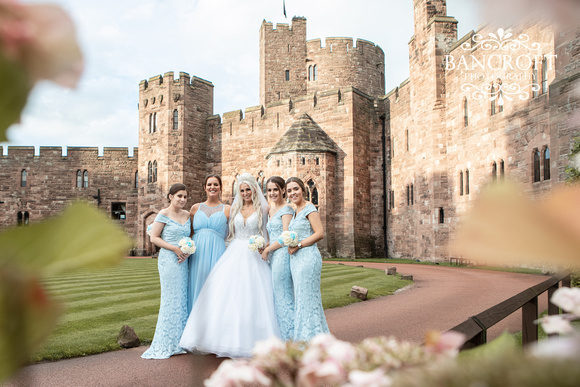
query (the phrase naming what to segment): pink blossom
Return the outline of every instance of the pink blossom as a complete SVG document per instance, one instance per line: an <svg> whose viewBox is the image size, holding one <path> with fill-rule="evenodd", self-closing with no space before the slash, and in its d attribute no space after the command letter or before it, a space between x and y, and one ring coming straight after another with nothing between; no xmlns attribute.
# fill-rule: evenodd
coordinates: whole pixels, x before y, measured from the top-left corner
<svg viewBox="0 0 580 387"><path fill-rule="evenodd" d="M550 301L564 310L573 314L576 316L580 317L580 288L573 288L563 287L555 291Z"/></svg>
<svg viewBox="0 0 580 387"><path fill-rule="evenodd" d="M204 387L241 387L249 385L266 386L271 386L271 380L258 369L254 367L251 363L246 360L226 360L220 364L217 370L213 373L211 377L204 382Z"/></svg>
<svg viewBox="0 0 580 387"><path fill-rule="evenodd" d="M552 334L556 333L567 334L572 333L574 330L568 319L567 319L561 315L554 315L550 316L546 316L538 320L541 324L542 327L547 334Z"/></svg>
<svg viewBox="0 0 580 387"><path fill-rule="evenodd" d="M354 360L357 356L357 352L353 346L349 343L337 340L328 346L326 350L327 356L342 364L346 364Z"/></svg>
<svg viewBox="0 0 580 387"><path fill-rule="evenodd" d="M298 377L298 385L301 387L315 387L325 385L331 385L344 382L346 378L346 373L342 365L332 359L328 359L324 361L306 364L299 370Z"/></svg>
<svg viewBox="0 0 580 387"><path fill-rule="evenodd" d="M580 340L576 337L554 337L547 340L541 340L531 344L526 347L529 354L536 357L559 358L565 358L578 357L580 354Z"/></svg>
<svg viewBox="0 0 580 387"><path fill-rule="evenodd" d="M345 387L383 387L392 385L392 379L385 374L384 370L378 368L373 371L367 372L356 370L351 371L348 376L349 383L346 384Z"/></svg>
<svg viewBox="0 0 580 387"><path fill-rule="evenodd" d="M42 79L50 80L70 88L75 87L80 77L83 67L82 55L76 40L73 22L63 9L55 5L47 4L36 4L26 5L20 4L13 0L0 0L0 48L6 58L20 64L25 69L33 83Z"/></svg>
<svg viewBox="0 0 580 387"><path fill-rule="evenodd" d="M276 337L273 337L267 340L261 341L256 343L253 349L253 356L266 356L272 353L278 353L282 352L286 350L286 346L283 341Z"/></svg>
<svg viewBox="0 0 580 387"><path fill-rule="evenodd" d="M438 354L442 354L454 356L458 353L460 348L465 342L465 335L461 333L453 331L447 331L443 333L435 332L436 331L431 331L426 334L426 340L425 345L428 350L434 353Z"/></svg>

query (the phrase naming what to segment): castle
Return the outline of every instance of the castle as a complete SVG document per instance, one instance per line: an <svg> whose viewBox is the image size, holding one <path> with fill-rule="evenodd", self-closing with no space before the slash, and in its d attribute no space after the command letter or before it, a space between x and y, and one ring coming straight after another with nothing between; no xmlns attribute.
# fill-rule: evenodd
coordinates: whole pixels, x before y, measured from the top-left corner
<svg viewBox="0 0 580 387"><path fill-rule="evenodd" d="M294 17L291 25L263 22L260 29L260 105L217 115L213 113L213 83L182 72L175 78L173 71L139 82L139 145L130 157L128 149L108 148L99 156L96 148L67 148L41 147L37 157L32 147L9 147L7 155L0 158L0 224L4 227L33 222L57 213L74 198L86 198L105 210L135 238L135 253L150 254L153 249L145 230L162 207L170 184L183 181L190 189L190 204L203 200L203 180L209 172L223 176L223 201L231 202L238 173L251 172L263 188L269 176L299 176L307 185L309 199L318 207L327 236L318 244L326 255L342 257L388 256L427 259L448 257L447 243L453 236L457 223L485 185L512 179L523 184L531 197L540 198L562 182L573 137L580 134L580 123L572 121L580 100L580 30L560 31L539 22L526 22L511 28L512 37L528 36L529 43L511 46L507 54L501 44L491 48L477 40L491 32L504 39L497 26L487 25L458 39L456 18L447 16L446 0L414 0L415 33L409 43L409 78L390 92L385 92L385 55L381 48L363 39L333 38L306 40L306 18Z"/></svg>

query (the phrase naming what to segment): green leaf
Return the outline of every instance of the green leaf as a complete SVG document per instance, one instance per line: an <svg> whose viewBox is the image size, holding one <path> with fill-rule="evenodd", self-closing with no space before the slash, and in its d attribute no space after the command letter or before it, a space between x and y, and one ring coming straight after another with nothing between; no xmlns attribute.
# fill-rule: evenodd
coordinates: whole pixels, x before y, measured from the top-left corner
<svg viewBox="0 0 580 387"><path fill-rule="evenodd" d="M20 119L20 115L26 104L29 93L31 89L30 81L24 69L14 62L7 59L0 50L0 142L7 141L6 132L9 127Z"/></svg>
<svg viewBox="0 0 580 387"><path fill-rule="evenodd" d="M132 245L131 241L123 230L118 227L99 210L83 202L77 202L66 209L62 215L54 219L24 227L13 229L0 234L0 262L11 262L24 269L44 275L51 275L80 268L101 267L118 263Z"/></svg>

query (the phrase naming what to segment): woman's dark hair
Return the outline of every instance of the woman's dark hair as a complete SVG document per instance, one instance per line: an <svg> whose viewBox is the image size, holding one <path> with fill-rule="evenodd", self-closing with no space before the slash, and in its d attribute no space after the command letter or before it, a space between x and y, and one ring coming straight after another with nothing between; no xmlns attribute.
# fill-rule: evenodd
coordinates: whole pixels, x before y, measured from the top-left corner
<svg viewBox="0 0 580 387"><path fill-rule="evenodd" d="M174 183L170 188L167 196L168 200L170 195L174 195L179 191L183 190L187 191L187 189L185 185L181 183Z"/></svg>
<svg viewBox="0 0 580 387"><path fill-rule="evenodd" d="M209 178L213 178L212 177L217 179L219 183L220 190L222 190L222 181L220 176L216 174L210 174L205 177L205 178L203 186L203 190L205 191L206 185Z"/></svg>
<svg viewBox="0 0 580 387"><path fill-rule="evenodd" d="M293 182L297 183L299 185L303 192L303 198L306 199L306 195L307 193L306 188L303 182L300 178L296 177L291 177L286 180L286 187L289 183Z"/></svg>
<svg viewBox="0 0 580 387"><path fill-rule="evenodd" d="M279 176L271 176L267 181L266 186L270 183L274 183L278 188L281 192L282 191L284 190L283 194L283 198L286 198L286 191L285 193L286 184L283 178Z"/></svg>

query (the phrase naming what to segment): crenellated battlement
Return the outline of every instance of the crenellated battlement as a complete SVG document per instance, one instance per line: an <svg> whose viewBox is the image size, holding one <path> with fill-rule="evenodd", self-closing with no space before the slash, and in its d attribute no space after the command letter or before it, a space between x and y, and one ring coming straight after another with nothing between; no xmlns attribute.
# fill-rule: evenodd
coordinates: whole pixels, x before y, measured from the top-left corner
<svg viewBox="0 0 580 387"><path fill-rule="evenodd" d="M194 87L198 85L204 85L213 87L213 83L207 80L195 76L192 78L188 72L179 72L179 78L174 78L174 71L169 71L162 75L158 75L151 77L147 80L141 80L139 85L140 87L140 92L148 92L154 89L167 88L171 84L172 86L179 85L183 86L190 85Z"/></svg>
<svg viewBox="0 0 580 387"><path fill-rule="evenodd" d="M138 156L138 147L132 148L134 154L130 155L130 148L124 147L104 147L101 153L98 147L78 147L72 146L68 147L52 146L40 146L38 154L36 154L34 146L9 146L5 148L0 146L0 151L1 159L8 161L12 160L35 159L57 160L76 159L81 159L85 160L92 159L96 160L101 159L114 159L119 160L123 159L136 160ZM4 155L4 150L8 153Z"/></svg>
<svg viewBox="0 0 580 387"><path fill-rule="evenodd" d="M356 45L353 44L354 39L349 37L329 37L325 39L325 43L323 46L320 38L306 41L308 56L307 60L314 60L315 56L335 54L339 55L364 56L368 58L376 58L372 61L375 66L379 62L384 68L384 53L381 47L370 41L358 38L356 41Z"/></svg>
<svg viewBox="0 0 580 387"><path fill-rule="evenodd" d="M262 31L267 32L279 33L282 34L295 31L298 29L304 29L305 31L306 25L306 18L302 17L294 16L292 19L292 24L290 25L286 23L277 23L275 29L273 23L265 20L262 23Z"/></svg>

